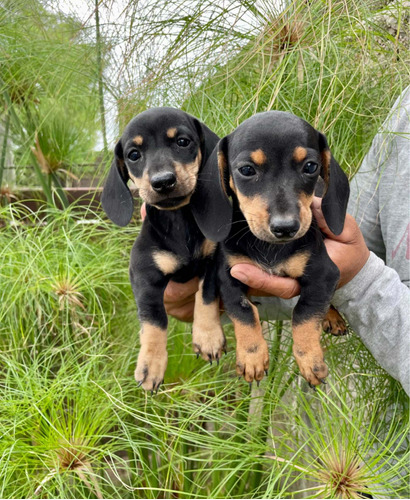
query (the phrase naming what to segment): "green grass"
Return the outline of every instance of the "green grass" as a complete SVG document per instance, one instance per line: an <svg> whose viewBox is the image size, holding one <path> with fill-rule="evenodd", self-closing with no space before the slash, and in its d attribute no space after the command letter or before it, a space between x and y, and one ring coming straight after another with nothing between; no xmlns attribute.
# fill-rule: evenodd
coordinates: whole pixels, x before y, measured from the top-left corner
<svg viewBox="0 0 410 500"><path fill-rule="evenodd" d="M299 375L292 355L289 323L269 323L267 332L271 361L269 376L253 391L235 375L235 345L231 326L225 326L229 352L217 367L196 359L191 346L191 325L169 321L169 358L164 387L154 397L137 388L133 376L139 345L136 309L128 278L129 253L140 228L135 225L120 229L78 206L61 211L49 209L39 216L16 204L0 208L0 498L357 498L360 491L381 498L409 498L409 401L403 390L379 366L353 333L344 338L322 337L330 372L327 384L313 393ZM192 112L222 136L257 111L280 109L298 114L326 133L334 156L349 174L357 170L376 132L399 93L409 82L409 50L402 38L389 32L380 20L382 15L393 15L401 26L409 20L402 2L351 0L287 2L283 13L267 1L197 2L160 0L154 3L130 2L120 23L110 16L111 29L104 32L104 59L112 62L104 92L117 108L120 131L130 118L150 105L173 105ZM96 128L95 55L89 32L94 14L83 25L67 18L56 24L36 2L19 3L17 8L1 12L8 36L1 42L4 71L0 74L2 99L9 112L11 140L19 147L17 158L32 158L36 132L40 147L55 168L71 169L72 162L85 159ZM52 206L52 194L46 181L43 187ZM79 33L79 46L69 33ZM96 220L94 224L84 224L85 217ZM70 115L70 125L60 119ZM30 19L20 23L20 14Z"/></svg>
<svg viewBox="0 0 410 500"><path fill-rule="evenodd" d="M338 498L341 491L364 490L395 498L408 497L408 400L399 385L382 371L354 334L345 338L323 337L330 370L329 385L313 393L299 376L291 352L291 336L288 324L270 323L268 335L271 352L271 366L268 378L250 392L248 385L236 377L232 328L226 325L229 350L218 367L196 359L191 347L190 325L171 321L169 331L169 361L164 386L155 397L137 388L133 376L138 348L138 325L135 306L128 279L128 254L139 227L118 229L89 213L99 223L83 225L80 209L50 214L41 222L20 205L1 209L0 219L5 225L0 231L0 291L0 498L40 497L45 498L291 498L296 496ZM18 222L24 214L26 225Z"/></svg>

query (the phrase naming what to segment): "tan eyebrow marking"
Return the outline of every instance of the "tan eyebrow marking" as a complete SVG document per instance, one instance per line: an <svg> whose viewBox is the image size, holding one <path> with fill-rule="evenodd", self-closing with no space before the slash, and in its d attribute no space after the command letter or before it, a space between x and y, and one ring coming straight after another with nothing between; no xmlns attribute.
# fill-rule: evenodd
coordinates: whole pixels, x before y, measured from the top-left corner
<svg viewBox="0 0 410 500"><path fill-rule="evenodd" d="M301 162L305 159L307 155L307 150L303 147L299 146L295 148L293 154L293 159L297 162Z"/></svg>
<svg viewBox="0 0 410 500"><path fill-rule="evenodd" d="M169 128L166 133L168 138L174 138L176 136L177 130L174 126L173 128Z"/></svg>
<svg viewBox="0 0 410 500"><path fill-rule="evenodd" d="M261 165L266 162L266 156L264 152L260 149L256 149L258 150L253 151L250 156L253 162L258 165Z"/></svg>
<svg viewBox="0 0 410 500"><path fill-rule="evenodd" d="M141 146L143 143L143 137L140 135L136 135L138 136L134 137L133 141L136 145Z"/></svg>

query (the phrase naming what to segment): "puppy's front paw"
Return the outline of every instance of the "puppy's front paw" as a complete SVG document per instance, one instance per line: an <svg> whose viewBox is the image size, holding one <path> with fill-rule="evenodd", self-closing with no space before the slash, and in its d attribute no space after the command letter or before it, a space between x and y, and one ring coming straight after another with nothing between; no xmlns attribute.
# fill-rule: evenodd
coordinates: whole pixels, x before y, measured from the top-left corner
<svg viewBox="0 0 410 500"><path fill-rule="evenodd" d="M138 356L137 366L135 372L135 378L139 386L142 386L144 390L156 391L163 381L167 365L168 357L167 351L162 346L152 345L142 346Z"/></svg>
<svg viewBox="0 0 410 500"><path fill-rule="evenodd" d="M226 339L222 328L220 324L211 324L205 328L203 324L200 328L194 324L192 334L193 348L198 357L200 355L204 360L209 361L211 364L214 359L218 364L223 352L226 352Z"/></svg>
<svg viewBox="0 0 410 500"><path fill-rule="evenodd" d="M324 363L323 353L321 349L306 351L303 346L293 345L293 352L301 373L308 383L314 386L320 385L320 383L325 383L325 379L328 374L328 368L325 362Z"/></svg>
<svg viewBox="0 0 410 500"><path fill-rule="evenodd" d="M263 338L248 344L237 345L236 356L236 371L238 375L242 375L248 383L252 383L255 380L259 382L267 371L269 367L269 350L266 342Z"/></svg>
<svg viewBox="0 0 410 500"><path fill-rule="evenodd" d="M347 328L346 324L344 320L336 309L331 305L323 321L322 326L324 331L333 335L339 336L340 335L345 335L347 332Z"/></svg>

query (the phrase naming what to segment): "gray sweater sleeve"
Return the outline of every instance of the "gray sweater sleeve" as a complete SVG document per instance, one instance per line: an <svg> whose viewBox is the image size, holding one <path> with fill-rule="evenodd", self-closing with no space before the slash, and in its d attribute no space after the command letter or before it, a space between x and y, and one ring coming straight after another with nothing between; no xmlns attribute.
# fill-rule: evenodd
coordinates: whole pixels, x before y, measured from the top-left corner
<svg viewBox="0 0 410 500"><path fill-rule="evenodd" d="M346 317L352 327L382 367L395 378L401 382L406 392L410 394L409 366L410 344L410 292L409 288L410 256L410 90L408 87L396 102L389 117L376 137L357 174L351 183L351 194L348 210L356 218L367 245L372 252L367 263L353 280L337 291L332 302Z"/></svg>
<svg viewBox="0 0 410 500"><path fill-rule="evenodd" d="M354 331L358 334L363 342L378 362L387 372L401 383L406 393L410 395L410 372L409 368L410 340L410 292L406 285L402 283L399 276L395 270L385 265L383 260L371 253L367 262L360 272L347 284L336 292L331 303L345 315Z"/></svg>

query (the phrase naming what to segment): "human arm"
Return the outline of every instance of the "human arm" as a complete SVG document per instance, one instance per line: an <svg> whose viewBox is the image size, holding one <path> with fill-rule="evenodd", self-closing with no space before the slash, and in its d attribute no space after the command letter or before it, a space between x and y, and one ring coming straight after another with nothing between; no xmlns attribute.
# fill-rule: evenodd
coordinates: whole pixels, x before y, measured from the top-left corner
<svg viewBox="0 0 410 500"><path fill-rule="evenodd" d="M199 279L196 277L185 283L179 283L172 281L169 282L164 293L164 305L168 315L170 315L181 321L188 322L192 322L193 320L194 307L195 303L195 295L198 289Z"/></svg>
<svg viewBox="0 0 410 500"><path fill-rule="evenodd" d="M393 377L401 383L406 393L410 395L410 366L408 361L410 350L410 290L401 281L399 276L395 270L387 266L381 259L371 252L365 265L353 279L335 292L332 303L339 311L345 315L354 331L358 334L363 342L380 365Z"/></svg>

